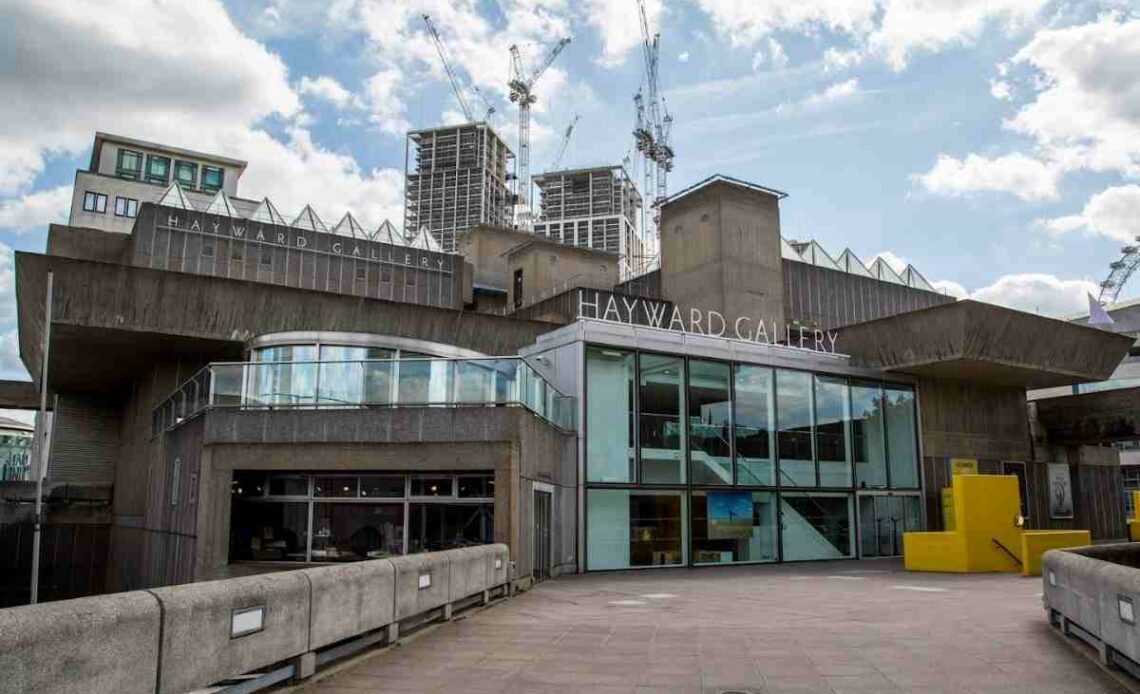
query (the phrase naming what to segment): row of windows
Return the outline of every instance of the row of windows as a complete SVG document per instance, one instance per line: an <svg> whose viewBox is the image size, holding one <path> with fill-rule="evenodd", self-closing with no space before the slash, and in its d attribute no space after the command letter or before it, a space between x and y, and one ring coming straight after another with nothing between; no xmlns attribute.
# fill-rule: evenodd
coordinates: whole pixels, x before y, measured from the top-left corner
<svg viewBox="0 0 1140 694"><path fill-rule="evenodd" d="M102 214L106 213L108 195L89 191L84 193L83 211ZM121 196L116 196L115 200L114 213L116 217L133 218L137 217L138 207L138 200Z"/></svg>
<svg viewBox="0 0 1140 694"><path fill-rule="evenodd" d="M798 371L596 347L587 348L587 482L846 488L850 487L915 489L919 487L915 399L912 387L853 380Z"/></svg>
<svg viewBox="0 0 1140 694"><path fill-rule="evenodd" d="M272 248L262 248L258 256L260 265L265 268L273 269L274 254ZM215 258L215 248L213 240L202 240L200 255L205 258ZM241 245L234 243L231 246L230 258L235 261L245 261L245 251ZM391 266L383 264L380 267L380 282L392 282L393 270ZM355 270L354 277L356 281L366 281L368 277L368 267L359 265ZM415 272L405 272L405 285L414 286L416 276ZM129 216L134 217L136 213L132 212Z"/></svg>
<svg viewBox="0 0 1140 694"><path fill-rule="evenodd" d="M144 169L144 154L131 150L119 149L116 165L116 176L167 186L171 181L172 161L170 157L152 154L146 155ZM223 188L224 170L220 168L181 160L173 160L173 180L184 188L193 189L200 187L203 192L214 193ZM201 168L201 177L199 182L199 168Z"/></svg>

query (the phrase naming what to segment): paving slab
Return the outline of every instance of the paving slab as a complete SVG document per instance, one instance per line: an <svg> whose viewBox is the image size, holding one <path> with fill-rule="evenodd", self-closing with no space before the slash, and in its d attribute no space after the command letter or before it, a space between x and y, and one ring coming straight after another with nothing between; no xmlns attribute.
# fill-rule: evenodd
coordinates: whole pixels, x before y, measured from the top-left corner
<svg viewBox="0 0 1140 694"><path fill-rule="evenodd" d="M539 694L726 694L917 692L945 693L1032 692L1036 694L1121 692L1121 686L1051 632L1042 611L1040 580L1010 575L907 574L895 560L711 568L631 571L568 576L545 582L514 599L462 617L393 647L364 656L348 666L305 685L299 691L329 694L372 692L488 692Z"/></svg>

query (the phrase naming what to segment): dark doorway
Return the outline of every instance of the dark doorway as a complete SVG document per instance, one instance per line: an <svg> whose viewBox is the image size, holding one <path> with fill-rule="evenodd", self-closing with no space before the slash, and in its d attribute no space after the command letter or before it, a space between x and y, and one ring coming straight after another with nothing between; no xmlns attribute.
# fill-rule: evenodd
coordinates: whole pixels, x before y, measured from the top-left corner
<svg viewBox="0 0 1140 694"><path fill-rule="evenodd" d="M540 581L550 577L551 563L551 502L552 496L550 492L535 489L534 494L533 519L533 534L534 546L532 575L535 581Z"/></svg>

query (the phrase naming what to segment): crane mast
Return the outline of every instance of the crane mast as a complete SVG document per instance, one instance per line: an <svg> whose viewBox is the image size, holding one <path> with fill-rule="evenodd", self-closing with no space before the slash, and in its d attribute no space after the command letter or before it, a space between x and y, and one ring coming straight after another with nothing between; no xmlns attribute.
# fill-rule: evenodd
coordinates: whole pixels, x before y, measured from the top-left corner
<svg viewBox="0 0 1140 694"><path fill-rule="evenodd" d="M579 119L579 114L575 113L571 121L565 131L559 148L550 168L552 170L557 170L561 163L571 138L575 126Z"/></svg>
<svg viewBox="0 0 1140 694"><path fill-rule="evenodd" d="M422 16L450 82L461 110L468 121L476 120L470 107L464 95L462 82L453 68L444 44L436 26L427 13ZM494 107L490 105L486 98L473 82L469 82L469 86L476 94L487 108L484 119L489 121L495 112Z"/></svg>
<svg viewBox="0 0 1140 694"><path fill-rule="evenodd" d="M511 78L508 84L510 101L519 104L519 151L516 160L517 173L516 178L519 209L517 223L520 228L529 229L531 225L530 194L529 147L530 108L537 100L532 90L536 83L567 45L572 41L567 37L559 40L536 70L528 71L524 67L519 47L515 45L510 46L511 64Z"/></svg>
<svg viewBox="0 0 1140 694"><path fill-rule="evenodd" d="M645 194L648 198L651 179L650 169L655 169L656 189L652 205L655 209L654 216L654 227L659 224L659 208L667 196L667 175L673 169L674 153L670 144L671 127L673 119L660 92L659 66L660 44L660 33L651 34L646 12L644 0L638 0L640 26L643 40L642 44L648 94L647 123L643 116L640 90L635 98L638 108L638 122L634 134L638 150L645 156L647 168Z"/></svg>

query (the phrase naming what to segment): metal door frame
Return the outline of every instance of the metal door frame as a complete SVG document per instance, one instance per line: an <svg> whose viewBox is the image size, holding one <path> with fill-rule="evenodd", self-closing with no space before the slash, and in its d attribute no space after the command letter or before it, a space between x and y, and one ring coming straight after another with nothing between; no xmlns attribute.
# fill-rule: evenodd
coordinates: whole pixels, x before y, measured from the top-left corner
<svg viewBox="0 0 1140 694"><path fill-rule="evenodd" d="M552 485L535 482L532 486L531 524L532 530L532 579L536 582L550 578L552 574L553 564L553 518L554 489ZM540 493L546 495L544 513L540 518L538 501ZM545 557L545 567L540 564Z"/></svg>
<svg viewBox="0 0 1140 694"><path fill-rule="evenodd" d="M890 555L882 555L877 553L881 545L878 530L877 508L878 502L872 502L876 509L875 513L876 517L875 525L876 531L876 555L867 557L863 553L863 516L860 502L862 498L887 497L913 497L918 501L919 507L918 519L920 524L925 523L922 514L922 493L917 490L907 490L870 489L866 490L856 490L855 504L857 537L856 542L858 549L858 555L860 559L888 559L902 557L902 546L897 547L898 553ZM904 527L904 532L908 531Z"/></svg>

